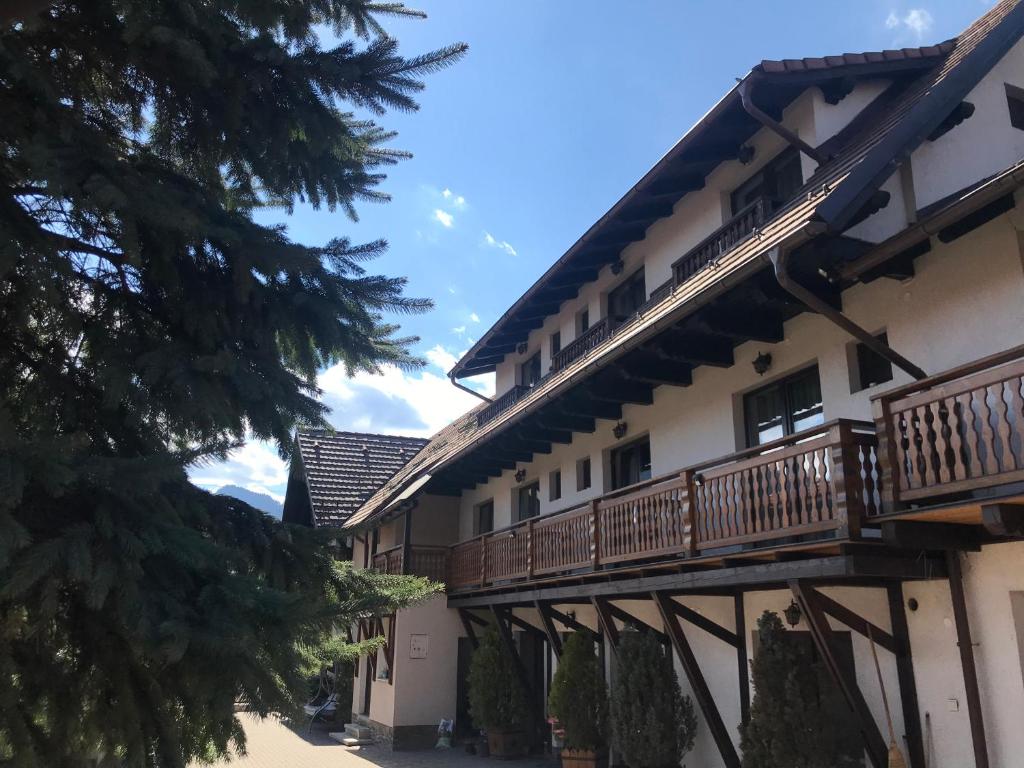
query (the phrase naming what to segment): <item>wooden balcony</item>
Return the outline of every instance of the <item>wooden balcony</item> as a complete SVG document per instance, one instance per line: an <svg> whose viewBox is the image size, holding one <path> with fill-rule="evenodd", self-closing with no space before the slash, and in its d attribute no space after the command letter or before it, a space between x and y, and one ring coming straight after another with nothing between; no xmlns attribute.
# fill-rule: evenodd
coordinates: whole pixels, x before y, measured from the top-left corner
<svg viewBox="0 0 1024 768"><path fill-rule="evenodd" d="M710 263L715 261L732 248L752 235L755 229L763 224L767 220L768 200L761 198L741 210L726 223L673 263L673 278L676 285L682 284Z"/></svg>
<svg viewBox="0 0 1024 768"><path fill-rule="evenodd" d="M962 513L973 505L955 503L993 494L994 489L1024 480L1024 345L888 392L874 398L874 411L884 469L883 478L885 510L893 512L912 506L947 503L962 515L954 522L974 522Z"/></svg>
<svg viewBox="0 0 1024 768"><path fill-rule="evenodd" d="M444 546L419 546L415 545L410 548L410 561L406 570L404 545L400 545L377 553L373 556L372 567L379 572L391 574L404 574L425 577L435 581L441 582L445 581L447 570L447 563L449 548Z"/></svg>
<svg viewBox="0 0 1024 768"><path fill-rule="evenodd" d="M532 388L520 385L515 385L510 389L499 397L494 400L486 407L477 413L477 423L478 427L482 427L483 425L496 418L517 403Z"/></svg>
<svg viewBox="0 0 1024 768"><path fill-rule="evenodd" d="M847 540L859 538L861 519L877 514L881 498L875 436L871 423L840 420L761 446L620 490L558 514L535 518L466 541L451 547L447 584L450 590L472 589L564 574L581 574L634 563L640 564L700 557L733 548L770 544L784 538L816 536Z"/></svg>
<svg viewBox="0 0 1024 768"><path fill-rule="evenodd" d="M551 362L551 372L557 371L565 367L574 361L580 358L610 337L610 330L607 318L602 318L581 335L569 343L553 356Z"/></svg>

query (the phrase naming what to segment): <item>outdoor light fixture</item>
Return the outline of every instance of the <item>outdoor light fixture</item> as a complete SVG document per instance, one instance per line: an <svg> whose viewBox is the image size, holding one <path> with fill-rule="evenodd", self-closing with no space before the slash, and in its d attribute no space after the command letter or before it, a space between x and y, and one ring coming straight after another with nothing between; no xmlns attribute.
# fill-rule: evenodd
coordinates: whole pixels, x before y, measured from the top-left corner
<svg viewBox="0 0 1024 768"><path fill-rule="evenodd" d="M800 622L802 615L802 611L799 605L792 599L790 605L783 611L787 622L792 627L796 627Z"/></svg>
<svg viewBox="0 0 1024 768"><path fill-rule="evenodd" d="M772 355L769 353L762 352L757 355L752 364L755 371L762 376L770 369L772 362Z"/></svg>
<svg viewBox="0 0 1024 768"><path fill-rule="evenodd" d="M524 354L527 350L527 344L524 342L522 342L517 345L516 350L519 355Z"/></svg>
<svg viewBox="0 0 1024 768"><path fill-rule="evenodd" d="M526 474L526 469L520 469L515 472L515 479L517 483L521 483L525 480Z"/></svg>
<svg viewBox="0 0 1024 768"><path fill-rule="evenodd" d="M617 275L621 274L624 269L624 264L621 259L617 259L616 261L611 264L611 270L613 275Z"/></svg>
<svg viewBox="0 0 1024 768"><path fill-rule="evenodd" d="M613 428L613 434L616 439L621 439L627 433L628 427L627 423L623 421L619 421Z"/></svg>
<svg viewBox="0 0 1024 768"><path fill-rule="evenodd" d="M571 621L569 622L575 622L576 618L576 616L575 611L570 609L566 614L567 618Z"/></svg>
<svg viewBox="0 0 1024 768"><path fill-rule="evenodd" d="M747 165L752 161L755 155L755 147L748 145L743 145L738 149L737 160L743 165Z"/></svg>

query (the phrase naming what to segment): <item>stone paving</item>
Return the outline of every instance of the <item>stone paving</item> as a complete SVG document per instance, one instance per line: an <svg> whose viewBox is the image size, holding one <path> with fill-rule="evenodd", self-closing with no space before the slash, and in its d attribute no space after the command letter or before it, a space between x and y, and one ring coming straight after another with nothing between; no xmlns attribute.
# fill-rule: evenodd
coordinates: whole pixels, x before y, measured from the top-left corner
<svg viewBox="0 0 1024 768"><path fill-rule="evenodd" d="M503 765L516 768L554 768L558 764L553 760L528 759L510 762L498 761L466 754L463 749L435 750L412 752L396 752L376 745L357 748L347 748L329 738L326 730L318 726L308 736L303 728L296 732L274 717L261 721L242 712L242 719L247 737L247 755L215 764L215 768L439 768L446 766L461 768L499 768ZM189 768L201 768L196 764Z"/></svg>

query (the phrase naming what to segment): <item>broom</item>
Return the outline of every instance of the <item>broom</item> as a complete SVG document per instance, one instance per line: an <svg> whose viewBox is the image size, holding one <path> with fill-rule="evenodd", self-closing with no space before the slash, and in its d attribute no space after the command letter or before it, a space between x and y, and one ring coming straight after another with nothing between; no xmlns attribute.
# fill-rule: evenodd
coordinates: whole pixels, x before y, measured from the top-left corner
<svg viewBox="0 0 1024 768"><path fill-rule="evenodd" d="M875 645L869 624L867 628L869 641L881 691L882 699L890 736L888 755L888 768L908 768L902 753L898 747L884 684L877 656Z"/></svg>

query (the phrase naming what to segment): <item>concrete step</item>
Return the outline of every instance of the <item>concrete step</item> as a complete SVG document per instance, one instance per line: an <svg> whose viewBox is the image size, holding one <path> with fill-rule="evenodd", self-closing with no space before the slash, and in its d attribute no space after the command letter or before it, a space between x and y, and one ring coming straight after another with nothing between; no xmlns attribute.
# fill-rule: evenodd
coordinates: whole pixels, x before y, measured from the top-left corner
<svg viewBox="0 0 1024 768"><path fill-rule="evenodd" d="M372 739L373 737L372 731L370 728L360 724L353 723L345 724L345 731L350 737L358 739Z"/></svg>
<svg viewBox="0 0 1024 768"><path fill-rule="evenodd" d="M330 738L346 746L359 746L368 745L374 743L372 732L369 728L355 723L350 723L345 725L345 731L341 732L332 732L328 734Z"/></svg>

